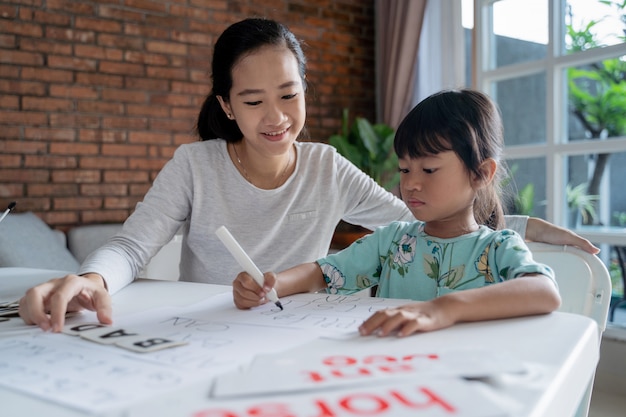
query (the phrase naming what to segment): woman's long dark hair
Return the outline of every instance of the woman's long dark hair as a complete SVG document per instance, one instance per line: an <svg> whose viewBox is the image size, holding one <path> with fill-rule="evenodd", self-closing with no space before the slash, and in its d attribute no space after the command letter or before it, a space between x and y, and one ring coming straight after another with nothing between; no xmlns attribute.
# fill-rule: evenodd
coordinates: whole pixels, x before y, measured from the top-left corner
<svg viewBox="0 0 626 417"><path fill-rule="evenodd" d="M197 131L201 140L207 140L221 138L229 142L239 142L243 136L235 120L230 120L223 111L217 98L218 95L228 102L232 85L232 71L234 66L245 56L264 46L273 45L284 45L295 55L299 68L299 73L304 85L305 79L306 58L303 53L300 43L292 32L285 26L272 20L259 18L250 18L236 23L228 27L219 37L214 47L212 63L212 90L206 98L199 113L197 123Z"/></svg>
<svg viewBox="0 0 626 417"><path fill-rule="evenodd" d="M460 90L448 90L436 93L420 102L403 120L397 130L394 142L395 151L399 157L416 158L451 150L455 152L465 165L468 172L480 178L484 178L480 166L486 159L491 158L497 162L497 171L490 185L480 189L474 202L474 215L477 222L498 229L504 227L504 215L500 195L500 189L506 170L501 157L503 151L504 133L499 109L488 96L478 91L467 89Z"/></svg>

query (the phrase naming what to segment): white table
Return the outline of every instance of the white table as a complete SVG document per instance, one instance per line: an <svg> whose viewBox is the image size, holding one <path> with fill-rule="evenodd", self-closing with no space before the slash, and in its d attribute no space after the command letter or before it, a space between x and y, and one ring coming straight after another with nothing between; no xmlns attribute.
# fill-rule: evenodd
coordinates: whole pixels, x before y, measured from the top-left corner
<svg viewBox="0 0 626 417"><path fill-rule="evenodd" d="M484 385L508 410L511 417L566 417L574 415L577 405L594 373L599 357L599 338L596 323L586 317L564 313L554 313L547 315L514 319L462 324L440 331L422 334L405 339L405 343L418 343L421 349L467 345L475 341L488 345L495 351L507 351L521 359L530 371L524 374L502 375L476 383ZM149 280L138 280L113 296L113 311L128 313L174 304L185 305L200 301L213 295L229 291L230 287L202 284ZM0 387L0 401L2 414L15 417L39 415L71 417L85 415L83 413ZM58 271L47 272L16 268L0 268L0 299L4 299L9 292L58 275ZM204 385L171 394L170 400L167 396L157 399L162 403L158 415L168 416L176 414L175 404L193 401L207 393ZM329 339L318 339L308 344L304 351L317 352L327 349L335 342ZM0 339L6 335L7 324L0 322ZM11 329L25 325L18 320L11 320ZM131 409L137 415L140 405ZM173 404L170 410L166 404Z"/></svg>

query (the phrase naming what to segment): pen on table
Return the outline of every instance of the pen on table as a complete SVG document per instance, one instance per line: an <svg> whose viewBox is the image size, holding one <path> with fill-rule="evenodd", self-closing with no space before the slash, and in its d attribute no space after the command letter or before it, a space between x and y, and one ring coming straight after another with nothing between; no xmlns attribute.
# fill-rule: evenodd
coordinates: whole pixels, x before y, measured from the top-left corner
<svg viewBox="0 0 626 417"><path fill-rule="evenodd" d="M225 226L221 226L215 232L218 237L245 271L252 276L259 286L263 287L264 283L264 278L262 273L235 239ZM282 304L278 298L277 293L273 287L267 294L268 299L273 302L282 310L284 310Z"/></svg>
<svg viewBox="0 0 626 417"><path fill-rule="evenodd" d="M0 217L0 222L8 215L11 210L16 206L16 202L14 201L10 203L7 208Z"/></svg>

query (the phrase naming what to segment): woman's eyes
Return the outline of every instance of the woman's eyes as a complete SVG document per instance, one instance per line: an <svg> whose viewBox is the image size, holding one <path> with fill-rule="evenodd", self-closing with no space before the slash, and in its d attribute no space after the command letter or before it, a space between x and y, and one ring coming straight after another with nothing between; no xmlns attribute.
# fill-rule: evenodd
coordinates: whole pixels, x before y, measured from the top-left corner
<svg viewBox="0 0 626 417"><path fill-rule="evenodd" d="M286 100L290 100L296 97L297 97L298 93L292 93L294 94L289 94L282 96L281 95L281 99ZM259 105L264 101L258 100L256 101L252 101L244 102L244 104L251 106L255 106Z"/></svg>

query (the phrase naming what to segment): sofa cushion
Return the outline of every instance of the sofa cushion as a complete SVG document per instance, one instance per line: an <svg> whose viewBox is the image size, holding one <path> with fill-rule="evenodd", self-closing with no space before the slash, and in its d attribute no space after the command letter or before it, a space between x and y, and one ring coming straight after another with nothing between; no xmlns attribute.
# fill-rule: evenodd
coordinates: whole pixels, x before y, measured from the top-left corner
<svg viewBox="0 0 626 417"><path fill-rule="evenodd" d="M52 229L31 211L24 213L10 213L0 224L0 267L24 267L70 271L76 271L80 265L65 245L65 236L60 232Z"/></svg>
<svg viewBox="0 0 626 417"><path fill-rule="evenodd" d="M89 254L100 247L123 228L121 223L115 223L113 224L99 224L79 226L70 229L67 234L68 244L68 248L77 260L82 263Z"/></svg>

